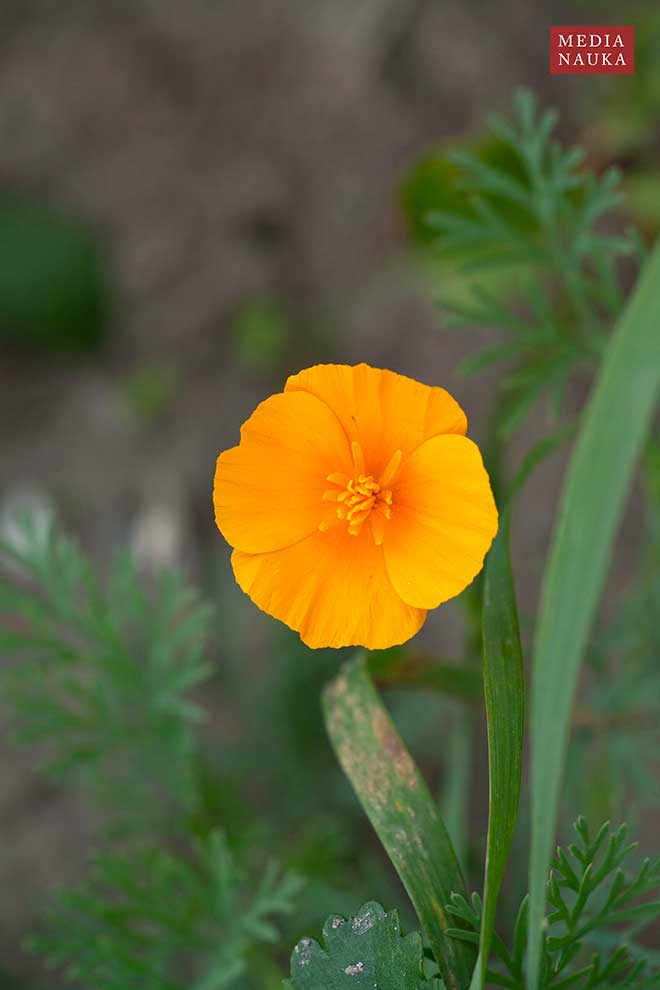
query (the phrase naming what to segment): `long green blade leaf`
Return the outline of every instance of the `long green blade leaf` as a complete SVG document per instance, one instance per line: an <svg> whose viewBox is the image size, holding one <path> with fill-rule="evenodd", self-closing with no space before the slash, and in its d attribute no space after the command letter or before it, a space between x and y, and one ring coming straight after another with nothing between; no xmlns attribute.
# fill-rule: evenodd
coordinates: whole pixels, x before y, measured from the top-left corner
<svg viewBox="0 0 660 990"><path fill-rule="evenodd" d="M481 990L485 982L498 898L516 824L520 795L524 721L524 677L514 588L509 555L509 510L502 514L499 533L488 555L485 571L482 620L483 640L483 677L486 706L489 759L489 812L483 906L479 951L479 962L474 974L472 986Z"/></svg>
<svg viewBox="0 0 660 990"><path fill-rule="evenodd" d="M528 979L530 988L538 987L546 882L555 832L562 770L568 741L570 716L581 659L607 571L617 524L654 407L660 383L660 243L648 259L631 300L622 315L605 352L599 376L586 409L565 483L550 554L545 570L540 613L536 630L531 701L531 763L532 843L531 850Z"/></svg>
<svg viewBox="0 0 660 990"><path fill-rule="evenodd" d="M469 945L445 935L450 924L444 909L453 890L465 895L465 886L452 845L437 808L422 777L387 713L371 681L364 654L345 665L323 695L327 729L338 759L410 896L440 966L445 984L451 990L468 990L474 963L474 949Z"/></svg>

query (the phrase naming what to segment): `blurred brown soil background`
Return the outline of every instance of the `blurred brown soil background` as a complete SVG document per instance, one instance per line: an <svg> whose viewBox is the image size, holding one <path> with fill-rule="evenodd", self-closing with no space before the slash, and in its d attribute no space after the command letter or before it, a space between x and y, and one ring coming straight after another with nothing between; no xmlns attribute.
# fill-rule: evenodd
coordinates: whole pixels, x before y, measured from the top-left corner
<svg viewBox="0 0 660 990"><path fill-rule="evenodd" d="M44 198L95 224L108 246L118 294L107 341L97 355L74 359L2 347L0 367L0 497L3 505L24 493L53 500L60 516L104 567L114 547L130 543L148 563L181 563L199 578L210 557L218 559L227 585L231 585L227 550L213 526L210 491L215 456L236 441L239 426L259 399L280 387L287 374L315 361L370 362L449 387L468 411L473 436L483 434L492 389L482 378L460 381L452 374L457 361L486 340L486 334L443 334L431 294L405 263L406 239L396 195L406 168L433 143L474 131L485 111L507 108L514 88L524 83L562 110L561 130L571 139L580 138L574 104L576 80L550 79L547 70L547 24L576 20L566 5L509 0L498 5L475 0L192 0L4 0L0 10L0 186ZM2 733L0 787L0 948L5 968L17 970L36 964L16 959L18 941L53 884L76 876L86 850L87 818L75 800L34 776L32 756L9 747ZM515 535L516 569L523 611L533 606L564 462L553 457L534 477L521 504ZM243 303L261 295L283 299L297 331L274 367L260 372L239 362L231 323ZM146 369L174 378L173 399L163 413L145 422L127 399L131 381ZM423 634L423 644L451 656L460 635L454 607L434 613ZM636 528L632 517L620 542L616 580L623 583L636 557ZM514 444L517 457L544 427L541 412Z"/></svg>

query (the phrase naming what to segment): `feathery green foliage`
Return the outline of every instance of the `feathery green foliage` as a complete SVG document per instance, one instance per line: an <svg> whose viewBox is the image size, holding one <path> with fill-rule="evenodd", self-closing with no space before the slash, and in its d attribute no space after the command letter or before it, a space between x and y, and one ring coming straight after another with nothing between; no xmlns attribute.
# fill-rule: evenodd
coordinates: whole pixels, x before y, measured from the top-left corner
<svg viewBox="0 0 660 990"><path fill-rule="evenodd" d="M625 874L623 865L638 844L627 842L627 827L623 825L613 832L607 822L593 836L585 819L581 818L574 825L578 840L565 849L558 847L545 891L550 908L544 933L539 987L544 990L572 987L576 990L637 990L660 985L660 967L649 965L644 950L633 939L641 927L660 916L660 901L643 899L660 888L660 860L645 859L633 873ZM524 955L528 937L529 903L527 896L521 904L516 921L512 947L508 948L497 935L493 941L495 960L486 977L490 984L514 990L525 990ZM447 910L456 918L470 926L469 933L462 928L450 929L451 934L461 940L478 942L482 911L481 899L475 893L470 904L461 894L453 894ZM614 946L605 953L593 951L594 937L607 928L628 924L629 929L616 929Z"/></svg>
<svg viewBox="0 0 660 990"><path fill-rule="evenodd" d="M42 745L46 772L83 783L89 796L101 800L108 839L92 860L86 877L77 888L60 892L30 946L81 988L120 990L137 986L149 990L219 990L236 982L256 945L279 940L275 921L292 912L303 882L295 871L280 871L270 862L258 876L259 861L252 855L243 867L222 832L204 819L206 779L199 729L201 712L190 693L210 672L204 656L210 611L179 575L165 573L148 582L128 555L120 556L104 586L76 545L50 524L47 529L26 519L11 540L1 546L0 610L5 618L0 626L0 649L14 661L2 678L21 742Z"/></svg>
<svg viewBox="0 0 660 990"><path fill-rule="evenodd" d="M440 300L449 328L484 327L498 332L497 342L469 355L458 368L471 375L499 363L510 368L500 382L501 397L497 411L497 427L504 436L518 428L541 395L548 394L555 410L561 409L567 384L576 368L592 373L597 366L607 332L624 304L624 290L618 267L620 259L640 256L640 242L635 232L617 233L603 227L603 218L610 218L620 203L619 174L612 168L600 177L582 169L583 152L575 146L565 150L552 138L558 115L552 109L539 113L533 93L523 89L516 94L513 121L495 114L489 118L491 137L487 146L454 148L435 161L455 191L455 197L427 195L423 198L426 238L440 254L460 268L462 287L459 299L445 291ZM417 182L429 182L430 163Z"/></svg>
<svg viewBox="0 0 660 990"><path fill-rule="evenodd" d="M0 649L14 660L2 677L20 743L41 745L45 770L57 776L78 775L129 816L170 801L182 810L191 808L193 800L191 774L200 710L190 697L190 690L207 678L210 670L203 657L210 612L177 573L159 574L150 590L128 554L117 559L104 589L75 543L52 526L45 531L26 518L14 540L0 544L0 611L11 619L0 624Z"/></svg>
<svg viewBox="0 0 660 990"><path fill-rule="evenodd" d="M121 990L134 986L149 990L219 990L232 984L245 968L247 955L254 942L274 943L280 938L274 921L292 911L302 880L293 873L281 875L271 863L252 891L229 848L223 834L217 830L198 842L188 858L151 846L99 854L93 859L88 877L82 885L59 896L52 907L45 931L32 939L32 948L79 986Z"/></svg>

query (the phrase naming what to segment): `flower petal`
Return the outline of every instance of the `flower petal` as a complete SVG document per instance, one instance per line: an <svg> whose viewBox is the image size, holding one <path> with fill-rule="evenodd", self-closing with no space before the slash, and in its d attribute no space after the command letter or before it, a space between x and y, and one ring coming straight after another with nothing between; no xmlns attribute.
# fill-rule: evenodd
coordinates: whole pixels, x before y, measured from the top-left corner
<svg viewBox="0 0 660 990"><path fill-rule="evenodd" d="M350 536L342 525L325 533L318 532L296 544L275 552L253 555L234 550L232 563L237 583L262 610L286 623L289 627L299 632L303 641L311 648L353 646L362 646L372 649L385 648L403 643L414 635L424 622L426 612L405 604L395 592L385 570L382 548L376 546L366 528L359 536Z"/></svg>
<svg viewBox="0 0 660 990"><path fill-rule="evenodd" d="M350 470L352 465L350 449L343 430L334 414L325 403L307 392L273 395L260 404L241 429L240 445L222 453L217 461L214 488L215 521L229 545L251 553L272 551L298 541L316 530L328 506L323 500L323 492L328 488L327 477L331 472Z"/></svg>
<svg viewBox="0 0 660 990"><path fill-rule="evenodd" d="M327 364L314 366L290 377L285 384L285 393L302 390L317 396L329 405L342 424L350 440L358 439L364 451L368 472L376 476L384 470L394 451L400 449L405 456L430 437L442 434L465 434L467 427L466 417L459 405L444 389L425 385L407 377L388 370L375 369L365 364L353 366Z"/></svg>
<svg viewBox="0 0 660 990"><path fill-rule="evenodd" d="M489 481L477 446L466 437L449 435L435 437L422 444L403 462L393 494L392 518L387 528L384 544L386 567L394 588L404 601L419 608L433 608L460 593L482 569L484 557L497 531L498 516Z"/></svg>

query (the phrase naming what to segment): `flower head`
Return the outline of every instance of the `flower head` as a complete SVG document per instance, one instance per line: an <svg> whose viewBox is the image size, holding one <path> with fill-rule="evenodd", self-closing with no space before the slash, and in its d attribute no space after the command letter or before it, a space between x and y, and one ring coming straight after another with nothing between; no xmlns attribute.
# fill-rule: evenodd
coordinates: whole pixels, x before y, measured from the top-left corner
<svg viewBox="0 0 660 990"><path fill-rule="evenodd" d="M309 647L361 645L374 650L404 643L420 629L428 611L460 593L477 575L497 529L497 511L478 447L465 436L468 421L458 404L443 388L425 386L408 377L363 365L319 365L288 378L284 391L263 401L242 427L240 444L220 454L215 473L214 502L216 523L233 550L232 563L237 582L259 607L297 631Z"/></svg>

